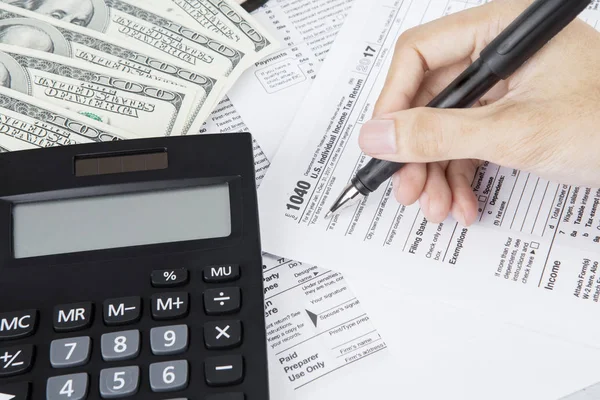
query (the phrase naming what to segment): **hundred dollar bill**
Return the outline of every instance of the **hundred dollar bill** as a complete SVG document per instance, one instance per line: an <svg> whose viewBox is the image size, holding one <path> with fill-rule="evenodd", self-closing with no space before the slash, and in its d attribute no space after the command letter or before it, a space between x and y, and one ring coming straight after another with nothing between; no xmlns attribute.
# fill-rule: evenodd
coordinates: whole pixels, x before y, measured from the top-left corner
<svg viewBox="0 0 600 400"><path fill-rule="evenodd" d="M37 148L68 145L84 143L101 142L139 138L136 135L101 123L48 102L31 97L11 89L0 87L0 151L14 151Z"/></svg>
<svg viewBox="0 0 600 400"><path fill-rule="evenodd" d="M84 62L44 52L8 45L0 44L0 85L53 103L119 128L147 137L167 136L185 134L184 128L193 103L195 92L188 88L178 87L146 78L94 66Z"/></svg>
<svg viewBox="0 0 600 400"><path fill-rule="evenodd" d="M162 14L155 13L148 6L126 0L0 0L5 3L10 4L107 34L110 37L135 43L143 53L148 47L159 51L167 61L176 61L185 62L188 66L211 76L225 76L236 80L249 63L245 60L251 56L223 42L219 38L189 27Z"/></svg>
<svg viewBox="0 0 600 400"><path fill-rule="evenodd" d="M205 121L221 97L226 77L213 77L188 68L184 66L176 65L162 59L161 54L149 49L141 53L132 46L124 43L120 43L104 34L61 21L0 2L0 44L14 45L52 53L57 55L76 59L103 67L153 79L181 87L190 87L196 91L192 112L188 117L188 124L197 119Z"/></svg>
<svg viewBox="0 0 600 400"><path fill-rule="evenodd" d="M147 2L169 14L188 19L191 27L200 27L205 30L221 36L245 51L256 54L261 58L276 51L279 47L279 42L247 12L233 0L134 0L138 3Z"/></svg>

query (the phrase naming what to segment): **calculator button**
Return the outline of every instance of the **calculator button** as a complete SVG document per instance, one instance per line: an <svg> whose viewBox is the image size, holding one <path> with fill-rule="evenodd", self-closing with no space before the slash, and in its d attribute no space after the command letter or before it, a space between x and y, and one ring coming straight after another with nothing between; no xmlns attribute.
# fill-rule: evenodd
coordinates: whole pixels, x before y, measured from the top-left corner
<svg viewBox="0 0 600 400"><path fill-rule="evenodd" d="M103 334L101 338L101 350L103 361L115 361L132 359L138 356L140 351L140 332L137 330L131 330L127 331L117 332Z"/></svg>
<svg viewBox="0 0 600 400"><path fill-rule="evenodd" d="M34 345L24 345L20 346L16 346L3 348L0 348L0 377L7 377L21 374L26 372L31 368L33 361L34 349Z"/></svg>
<svg viewBox="0 0 600 400"><path fill-rule="evenodd" d="M181 269L174 269L156 270L152 272L151 277L151 282L154 287L174 287L183 285L187 283L188 279L188 273L187 269L179 268Z"/></svg>
<svg viewBox="0 0 600 400"><path fill-rule="evenodd" d="M212 283L219 283L237 280L240 276L240 270L239 265L235 264L224 264L226 265L209 266L205 267L203 273L203 278L205 282Z"/></svg>
<svg viewBox="0 0 600 400"><path fill-rule="evenodd" d="M210 395L204 399L206 400L244 400L245 398L244 394L239 392L237 393L226 393L211 395Z"/></svg>
<svg viewBox="0 0 600 400"><path fill-rule="evenodd" d="M169 355L178 354L186 351L188 346L188 329L187 325L178 325L174 326L170 326L151 328L150 337L152 353L156 355Z"/></svg>
<svg viewBox="0 0 600 400"><path fill-rule="evenodd" d="M65 339L55 340L51 342L50 351L50 361L53 368L61 368L81 366L86 364L90 360L91 341L90 337L77 337Z"/></svg>
<svg viewBox="0 0 600 400"><path fill-rule="evenodd" d="M235 287L228 287L230 288L214 289L210 289L204 292L204 302L205 310L208 315L219 315L239 311L241 304L241 293L239 288Z"/></svg>
<svg viewBox="0 0 600 400"><path fill-rule="evenodd" d="M54 329L58 332L62 332L75 331L87 328L91 325L92 319L93 306L91 302L80 303L56 306L54 309L54 322L53 320Z"/></svg>
<svg viewBox="0 0 600 400"><path fill-rule="evenodd" d="M150 364L150 385L153 392L164 392L175 391L183 389L188 386L188 363L184 360L180 360L176 361L173 361Z"/></svg>
<svg viewBox="0 0 600 400"><path fill-rule="evenodd" d="M139 377L140 369L136 366L131 366L129 367L124 367L105 369L100 371L100 382L99 384L101 397L106 399L126 397L137 393L139 387L140 375Z"/></svg>
<svg viewBox="0 0 600 400"><path fill-rule="evenodd" d="M104 302L104 321L106 325L111 326L130 324L138 321L141 316L141 297L127 297L125 298L120 298L108 300Z"/></svg>
<svg viewBox="0 0 600 400"><path fill-rule="evenodd" d="M81 400L87 397L89 382L88 375L85 373L81 373L77 374L67 375L49 378L47 382L46 395L46 400Z"/></svg>
<svg viewBox="0 0 600 400"><path fill-rule="evenodd" d="M4 385L0 386L0 399L21 400L29 400L29 383L17 383L13 384Z"/></svg>
<svg viewBox="0 0 600 400"><path fill-rule="evenodd" d="M242 381L244 372L242 356L228 355L230 356L223 356L208 358L205 362L205 375L206 383L211 386L219 386L236 384Z"/></svg>
<svg viewBox="0 0 600 400"><path fill-rule="evenodd" d="M31 335L35 330L37 323L37 310L25 310L27 311L0 313L0 340L15 339L25 337Z"/></svg>
<svg viewBox="0 0 600 400"><path fill-rule="evenodd" d="M205 344L208 349L223 349L235 347L242 343L242 326L240 321L216 321L214 322L209 322L204 324L204 336Z"/></svg>
<svg viewBox="0 0 600 400"><path fill-rule="evenodd" d="M188 312L189 304L188 293L182 292L175 292L171 293L166 293L154 295L151 300L152 304L152 317L156 320L166 320L180 318L186 316Z"/></svg>

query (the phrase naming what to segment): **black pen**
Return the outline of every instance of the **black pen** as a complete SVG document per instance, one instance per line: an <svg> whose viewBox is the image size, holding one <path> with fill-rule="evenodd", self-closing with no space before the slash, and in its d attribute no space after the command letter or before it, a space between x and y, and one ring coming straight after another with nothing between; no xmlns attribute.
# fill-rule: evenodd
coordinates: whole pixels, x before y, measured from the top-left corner
<svg viewBox="0 0 600 400"><path fill-rule="evenodd" d="M480 57L443 91L426 106L433 108L469 108L500 81L509 77L569 24L590 4L592 0L537 0L529 7L480 53ZM348 206L356 199L374 192L396 172L402 168L405 164L373 159L357 172L355 176L337 199L325 217L327 219L344 206Z"/></svg>

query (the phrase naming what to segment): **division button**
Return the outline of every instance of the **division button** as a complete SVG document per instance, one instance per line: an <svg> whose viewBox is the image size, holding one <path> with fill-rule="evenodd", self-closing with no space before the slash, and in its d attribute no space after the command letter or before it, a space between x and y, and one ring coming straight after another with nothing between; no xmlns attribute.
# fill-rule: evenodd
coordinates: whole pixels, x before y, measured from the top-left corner
<svg viewBox="0 0 600 400"><path fill-rule="evenodd" d="M20 346L16 346L4 348L0 348L0 377L7 377L21 374L27 372L32 367L34 351L34 345L22 345Z"/></svg>
<svg viewBox="0 0 600 400"><path fill-rule="evenodd" d="M54 316L53 321L54 329L58 332L64 332L75 331L87 328L92 324L92 318L93 306L91 302L85 302L73 304L61 305L54 307Z"/></svg>
<svg viewBox="0 0 600 400"><path fill-rule="evenodd" d="M175 326L170 326L151 328L150 337L152 353L156 355L171 355L183 353L188 349L188 329L187 325L177 325Z"/></svg>
<svg viewBox="0 0 600 400"><path fill-rule="evenodd" d="M130 330L128 331L116 332L103 334L101 338L101 350L103 361L114 361L127 360L135 358L139 355L140 349L140 334L139 330Z"/></svg>
<svg viewBox="0 0 600 400"><path fill-rule="evenodd" d="M210 395L205 398L205 400L244 400L245 398L244 394L239 392L233 393L225 393Z"/></svg>
<svg viewBox="0 0 600 400"><path fill-rule="evenodd" d="M91 348L91 341L90 337L76 337L74 338L70 338L51 341L50 352L50 361L53 368L61 368L81 366L87 364L90 358Z"/></svg>
<svg viewBox="0 0 600 400"><path fill-rule="evenodd" d="M120 367L101 370L100 375L100 380L99 384L101 397L105 399L117 398L129 396L137 393L139 387L140 375L139 377L140 370L138 366L131 366L127 367Z"/></svg>
<svg viewBox="0 0 600 400"><path fill-rule="evenodd" d="M220 315L235 312L239 310L241 306L241 293L239 287L227 287L229 288L215 289L210 289L204 292L204 300L205 312L209 315Z"/></svg>
<svg viewBox="0 0 600 400"><path fill-rule="evenodd" d="M188 375L188 363L184 360L180 360L176 361L172 361L152 364L150 366L150 385L153 392L167 392L181 390L187 387L189 378Z"/></svg>
<svg viewBox="0 0 600 400"><path fill-rule="evenodd" d="M89 379L87 373L81 373L77 374L74 374L48 378L46 390L46 400L81 400L86 399L89 385Z"/></svg>
<svg viewBox="0 0 600 400"><path fill-rule="evenodd" d="M0 385L0 399L23 400L29 400L29 383L16 383L14 384Z"/></svg>
<svg viewBox="0 0 600 400"><path fill-rule="evenodd" d="M240 321L216 321L212 322L204 323L204 338L205 344L208 349L225 349L235 347L240 345L242 341L242 326Z"/></svg>
<svg viewBox="0 0 600 400"><path fill-rule="evenodd" d="M156 270L152 272L151 277L151 282L154 287L174 287L181 286L187 283L188 279L188 273L187 269L181 268L179 269L174 269Z"/></svg>
<svg viewBox="0 0 600 400"><path fill-rule="evenodd" d="M152 306L152 317L156 320L167 320L181 318L188 314L189 304L189 297L188 293L182 292L175 292L171 293L166 293L154 295L151 300Z"/></svg>
<svg viewBox="0 0 600 400"><path fill-rule="evenodd" d="M31 335L35 330L37 323L37 310L25 310L25 311L2 313L0 313L0 340L15 339L25 337Z"/></svg>
<svg viewBox="0 0 600 400"><path fill-rule="evenodd" d="M203 273L203 278L205 282L210 283L219 283L233 281L239 279L240 275L240 269L239 265L235 264L224 264L226 265L209 266L205 267Z"/></svg>
<svg viewBox="0 0 600 400"><path fill-rule="evenodd" d="M113 326L129 324L137 322L141 316L141 297L126 297L124 298L120 298L108 300L104 302L104 321L106 325Z"/></svg>
<svg viewBox="0 0 600 400"><path fill-rule="evenodd" d="M205 362L205 379L207 384L211 386L218 386L233 385L239 383L243 380L244 372L243 360L242 356L236 355L229 355L227 356L223 356L208 358Z"/></svg>

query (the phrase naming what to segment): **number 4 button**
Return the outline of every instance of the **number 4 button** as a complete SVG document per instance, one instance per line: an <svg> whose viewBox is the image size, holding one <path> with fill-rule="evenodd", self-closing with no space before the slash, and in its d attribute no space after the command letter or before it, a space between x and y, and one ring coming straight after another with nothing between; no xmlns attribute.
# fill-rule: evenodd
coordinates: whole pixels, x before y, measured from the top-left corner
<svg viewBox="0 0 600 400"><path fill-rule="evenodd" d="M46 399L49 400L81 400L86 398L88 390L88 375L84 372L79 374L67 375L55 377L48 379L46 391L47 392Z"/></svg>

